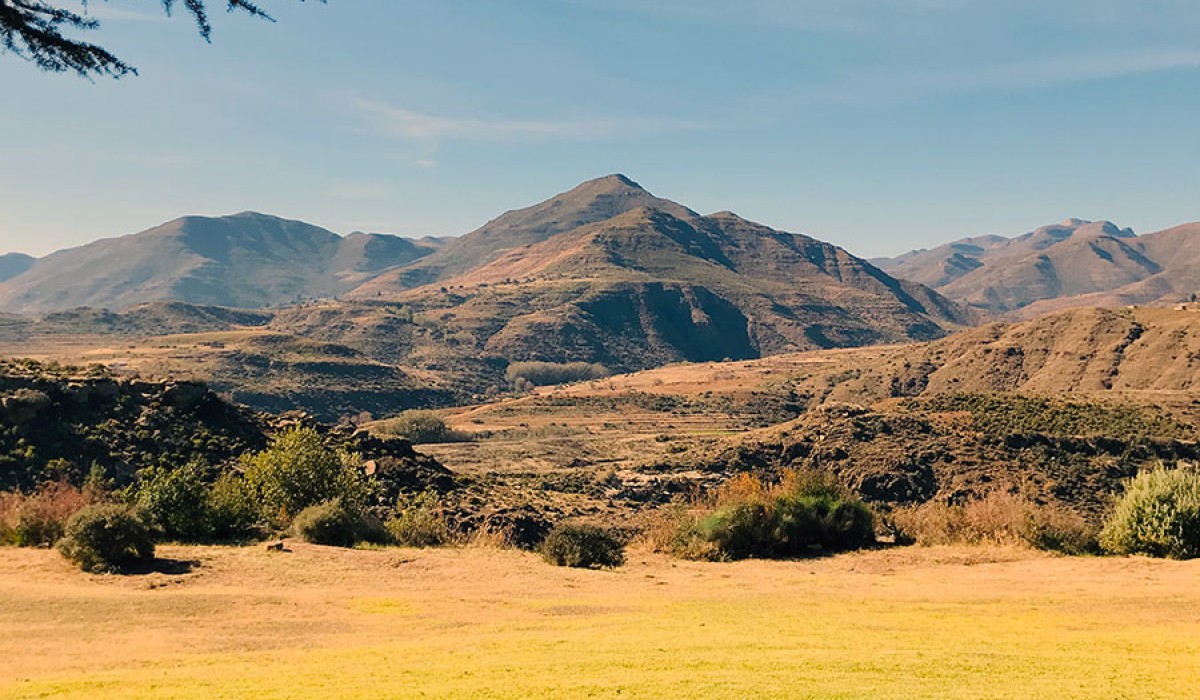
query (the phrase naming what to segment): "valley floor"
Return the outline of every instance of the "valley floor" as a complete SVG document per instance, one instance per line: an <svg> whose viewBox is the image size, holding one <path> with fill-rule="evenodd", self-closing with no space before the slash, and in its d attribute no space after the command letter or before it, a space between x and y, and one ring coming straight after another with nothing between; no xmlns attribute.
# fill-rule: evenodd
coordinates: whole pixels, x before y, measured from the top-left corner
<svg viewBox="0 0 1200 700"><path fill-rule="evenodd" d="M801 562L689 563L633 551L628 566L612 572L552 568L532 554L485 549L343 550L292 544L292 553L269 553L261 548L160 547L159 555L169 560L157 573L135 576L90 576L74 570L52 551L0 549L0 698L586 698L1179 698L1195 692L1200 670L1200 562L1058 557L1005 549L913 548L868 552Z"/></svg>

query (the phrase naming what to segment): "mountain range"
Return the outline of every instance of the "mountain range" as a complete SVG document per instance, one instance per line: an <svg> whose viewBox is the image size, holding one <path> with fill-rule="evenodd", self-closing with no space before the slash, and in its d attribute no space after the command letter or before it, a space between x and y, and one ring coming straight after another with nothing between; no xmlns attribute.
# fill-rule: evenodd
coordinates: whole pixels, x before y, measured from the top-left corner
<svg viewBox="0 0 1200 700"><path fill-rule="evenodd" d="M239 328L292 339L283 344L254 342L227 357L240 377L259 359L292 368L305 341L333 348L335 384L353 376L344 359L357 353L364 371L377 372L376 362L460 395L502 386L504 367L512 361L599 362L614 370L638 370L673 362L752 358L793 351L931 340L994 317L1029 317L1066 307L1153 304L1189 298L1200 286L1200 223L1142 236L1111 223L1072 219L1013 238L980 236L872 262L809 236L779 231L726 212L705 215L651 193L626 176L612 175L589 181L533 206L511 211L460 237L414 239L375 233L338 234L309 224L251 212L222 217L184 217L140 233L100 241L35 259L15 254L0 258L0 312L41 318L36 322L5 315L1 330L10 339L79 332L133 336ZM265 354L263 347L288 347L288 357Z"/></svg>
<svg viewBox="0 0 1200 700"><path fill-rule="evenodd" d="M354 233L344 237L309 224L251 212L216 218L191 216L171 221L146 231L56 252L40 259L14 258L11 264L0 260L0 309L28 315L37 315L86 306L122 309L147 302L174 300L204 305L253 308L282 305L316 297L332 296L346 292L385 270L423 257L438 247L437 239L414 240L389 235ZM11 267L14 273L5 280L4 268Z"/></svg>
<svg viewBox="0 0 1200 700"><path fill-rule="evenodd" d="M316 298L345 298L344 314L362 316L362 303L406 304L440 338L452 337L456 346L508 359L603 362L617 368L642 368L670 361L752 357L781 351L931 339L970 322L969 313L923 285L897 280L844 250L806 236L777 231L725 212L705 217L675 202L655 196L625 176L614 175L590 181L534 206L510 212L459 238L412 240L389 235L357 233L344 237L305 223L252 213L216 218L186 217L140 233L50 254L0 285L0 310L39 316L82 306L122 309L149 302L173 299L199 305L255 308L281 306ZM322 324L336 326L325 309Z"/></svg>
<svg viewBox="0 0 1200 700"><path fill-rule="evenodd" d="M952 299L991 314L1027 318L1070 307L1112 307L1185 301L1200 290L1200 223L1192 223L1141 236L1107 221L1071 219L1012 238L991 235L964 239L927 250L917 250L894 258L871 261L892 275L928 285Z"/></svg>

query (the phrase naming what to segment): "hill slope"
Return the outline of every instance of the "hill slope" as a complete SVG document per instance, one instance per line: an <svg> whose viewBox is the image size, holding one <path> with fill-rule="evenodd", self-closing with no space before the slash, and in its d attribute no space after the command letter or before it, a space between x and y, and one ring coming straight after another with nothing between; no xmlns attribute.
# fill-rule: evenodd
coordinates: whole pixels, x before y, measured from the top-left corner
<svg viewBox="0 0 1200 700"><path fill-rule="evenodd" d="M184 217L143 232L61 251L37 260L25 271L0 284L0 309L25 314L40 314L85 306L119 309L150 301L175 300L208 305L249 308L284 304L303 298L334 295L359 285L383 270L421 257L434 249L430 243L383 235L355 233L344 238L324 229L296 221L248 212L219 218Z"/></svg>

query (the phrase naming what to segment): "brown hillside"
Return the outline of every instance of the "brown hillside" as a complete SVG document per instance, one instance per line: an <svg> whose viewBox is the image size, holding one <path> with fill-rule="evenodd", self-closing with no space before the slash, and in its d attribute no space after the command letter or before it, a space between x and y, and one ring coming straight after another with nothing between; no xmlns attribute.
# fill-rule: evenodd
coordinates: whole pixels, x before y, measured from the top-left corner
<svg viewBox="0 0 1200 700"><path fill-rule="evenodd" d="M557 234L567 232L588 224L606 220L642 206L686 218L696 214L679 204L656 197L623 175L611 175L582 183L573 189L533 206L508 212L470 233L447 241L438 251L420 262L386 274L358 290L358 296L383 295L449 278L494 260L506 251L544 241Z"/></svg>
<svg viewBox="0 0 1200 700"><path fill-rule="evenodd" d="M805 236L779 232L726 213L703 217L685 211L685 219L658 208L638 207L613 217L501 253L496 259L460 275L393 297L442 322L445 330L488 353L511 360L598 361L616 368L639 369L678 360L740 359L787 351L937 338L946 328L969 320L962 310L921 285L899 282L839 248Z"/></svg>

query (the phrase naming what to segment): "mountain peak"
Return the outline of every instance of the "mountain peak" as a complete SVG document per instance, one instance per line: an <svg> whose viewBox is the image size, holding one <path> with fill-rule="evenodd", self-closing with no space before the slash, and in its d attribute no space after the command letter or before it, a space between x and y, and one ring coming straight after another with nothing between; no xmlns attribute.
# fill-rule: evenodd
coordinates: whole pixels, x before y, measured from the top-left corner
<svg viewBox="0 0 1200 700"><path fill-rule="evenodd" d="M633 190L639 192L647 192L641 185L625 175L617 173L585 181L575 188L576 192L586 191L597 193L604 193Z"/></svg>

